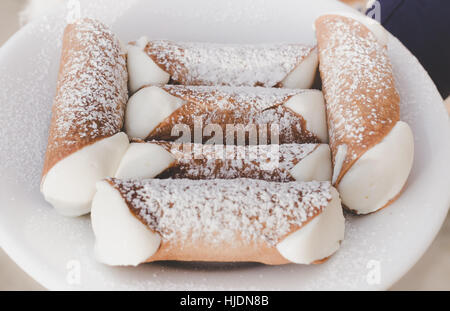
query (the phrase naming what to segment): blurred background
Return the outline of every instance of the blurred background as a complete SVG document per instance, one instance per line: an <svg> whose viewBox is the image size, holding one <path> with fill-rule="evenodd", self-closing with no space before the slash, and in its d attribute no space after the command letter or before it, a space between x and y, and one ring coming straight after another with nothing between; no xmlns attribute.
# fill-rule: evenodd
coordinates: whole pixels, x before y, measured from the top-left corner
<svg viewBox="0 0 450 311"><path fill-rule="evenodd" d="M395 290L450 290L450 217L448 216L436 239L418 263L399 281L390 289ZM65 0L0 0L0 20L2 24L0 28L0 47L17 31L26 23L48 12L56 5L61 5ZM0 290L45 290L17 266L0 248ZM443 71L440 65L439 79L438 84L442 95L446 97L450 79L450 71ZM371 1L361 0L341 0L361 11L368 7L372 7ZM396 29L391 17L390 23L392 27L391 31L414 52L414 47L407 44L408 37L402 40L401 33L396 33ZM400 14L401 5L406 1L402 0L388 0L390 5L396 5L398 14ZM449 27L445 32L447 36L441 39L450 42ZM450 96L444 103L450 114ZM428 4L438 0L421 0ZM419 58L421 51L417 50L416 54ZM449 54L445 55L448 65ZM427 49L436 47L428 45ZM426 67L429 71L435 69ZM417 4L421 1L413 1ZM443 80L442 75L446 76Z"/></svg>

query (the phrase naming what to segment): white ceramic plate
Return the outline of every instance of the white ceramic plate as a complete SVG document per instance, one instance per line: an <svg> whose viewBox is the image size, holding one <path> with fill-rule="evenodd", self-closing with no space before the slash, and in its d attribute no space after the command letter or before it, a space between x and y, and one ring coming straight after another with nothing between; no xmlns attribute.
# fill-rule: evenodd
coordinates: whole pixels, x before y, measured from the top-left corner
<svg viewBox="0 0 450 311"><path fill-rule="evenodd" d="M448 118L438 92L429 77L413 56L394 37L390 36L389 49L401 98L402 118L412 126L416 142L414 166L404 194L391 206L375 214L363 217L347 216L346 237L339 252L324 264L312 266L291 265L272 267L255 264L204 264L158 263L141 265L137 268L112 268L96 263L93 258L93 236L88 217L73 219L61 217L45 202L39 192L39 183L56 80L64 18L67 9L63 8L58 12L27 26L16 34L0 51L0 245L23 269L44 286L50 289L139 289L146 290L171 289L386 289L403 275L420 257L434 238L444 219L449 205L450 175L450 132ZM200 40L218 42L269 42L273 41L314 42L312 26L315 16L322 12L347 8L335 1L209 1L107 1L81 1L81 14L96 17L110 24L125 43L145 34L152 38L165 38L177 40Z"/></svg>

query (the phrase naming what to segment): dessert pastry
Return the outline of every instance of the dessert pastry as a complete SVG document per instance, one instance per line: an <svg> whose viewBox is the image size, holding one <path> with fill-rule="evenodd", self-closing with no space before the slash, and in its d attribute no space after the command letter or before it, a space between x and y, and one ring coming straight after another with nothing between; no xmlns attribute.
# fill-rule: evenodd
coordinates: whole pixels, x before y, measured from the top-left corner
<svg viewBox="0 0 450 311"><path fill-rule="evenodd" d="M303 90L249 87L221 87L164 85L166 86L151 86L143 88L131 96L127 106L125 118L125 130L130 137L148 140L161 140L202 143L207 142L219 144L315 143L326 143L328 139L323 94L317 90Z"/></svg>
<svg viewBox="0 0 450 311"><path fill-rule="evenodd" d="M141 142L131 143L120 164L115 177L120 178L154 178L223 179L248 178L282 182L295 181L331 181L332 172L330 150L327 144L301 144L239 146L231 145L205 145L189 143L182 144L170 142L153 141L147 143Z"/></svg>
<svg viewBox="0 0 450 311"><path fill-rule="evenodd" d="M187 85L208 85L282 87L289 88L310 88L313 83L317 68L317 53L315 47L298 44L276 44L240 45L201 43L187 43L158 40L149 41L144 37L128 45L128 59L127 64L130 77L129 82L130 93L134 93L144 85L159 85L169 83Z"/></svg>
<svg viewBox="0 0 450 311"><path fill-rule="evenodd" d="M64 32L62 52L56 94L52 110L52 115L41 183L41 191L46 199L62 214L76 216L89 212L92 198L95 192L95 183L105 177L114 175L121 158L129 144L127 135L120 131L123 125L124 111L127 99L127 75L125 57L121 50L120 43L113 33L104 25L94 20L84 19L67 26Z"/></svg>
<svg viewBox="0 0 450 311"><path fill-rule="evenodd" d="M108 179L97 184L97 192L93 200L91 216L93 230L96 238L95 253L97 260L108 265L137 265L141 263L162 260L234 262L240 261L259 262L272 265L290 263L310 264L320 262L332 255L338 248L344 236L344 219L338 193L329 182L294 182L282 183L248 179L216 180L156 179L140 180L136 179Z"/></svg>
<svg viewBox="0 0 450 311"><path fill-rule="evenodd" d="M392 69L387 52L387 34L381 25L369 18L359 15L330 14L319 17L315 23L319 51L320 69L326 105L330 142L334 167L333 176L333 183L339 191L344 205L359 214L364 214L376 211L386 206L396 198L403 188L412 166L414 147L413 136L409 125L399 120L399 96L395 88Z"/></svg>

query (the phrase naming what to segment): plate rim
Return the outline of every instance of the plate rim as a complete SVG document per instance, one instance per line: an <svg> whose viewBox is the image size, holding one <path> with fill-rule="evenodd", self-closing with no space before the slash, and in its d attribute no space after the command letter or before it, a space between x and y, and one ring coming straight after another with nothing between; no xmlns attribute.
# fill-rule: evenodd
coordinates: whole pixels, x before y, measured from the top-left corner
<svg viewBox="0 0 450 311"><path fill-rule="evenodd" d="M7 232L4 226L0 226L0 246L10 258L13 261L26 273L44 287L48 289L56 289L60 287L54 271L49 273L44 269L40 271L39 266L40 261L27 259L26 252L26 247L15 241L15 237ZM442 215L439 216L440 222L439 226L434 227L427 243L424 243L420 249L415 249L416 256L398 270L402 270L389 282L384 283L381 289L388 289L406 274L422 257L435 239L441 228L445 220L450 207L450 193L447 199L447 207L440 209ZM25 37L28 30L38 24L42 22L42 18L26 25L12 35L0 48L0 63L2 63L9 50L13 50L15 43ZM398 41L402 46L411 56L417 60L415 56L394 36L389 33L390 40L394 39ZM426 71L421 64L417 61L417 63L434 86L434 84ZM442 105L442 112L446 113L444 105ZM450 123L448 123L448 128L450 132ZM450 178L449 183L450 186Z"/></svg>

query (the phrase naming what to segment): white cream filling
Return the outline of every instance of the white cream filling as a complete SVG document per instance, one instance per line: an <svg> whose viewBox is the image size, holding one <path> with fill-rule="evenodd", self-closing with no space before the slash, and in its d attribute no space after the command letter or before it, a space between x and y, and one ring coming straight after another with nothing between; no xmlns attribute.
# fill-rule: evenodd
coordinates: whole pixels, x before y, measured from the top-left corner
<svg viewBox="0 0 450 311"><path fill-rule="evenodd" d="M373 212L383 207L400 193L407 179L413 163L414 147L414 141L412 131L407 123L399 121L382 141L364 153L352 166L346 173L341 180L338 187L344 205L360 214L364 214Z"/></svg>
<svg viewBox="0 0 450 311"><path fill-rule="evenodd" d="M176 160L172 155L172 154L162 147L156 144L150 143L131 143L128 149L123 157L115 176L117 178L139 178L143 179L148 178L153 178L165 170Z"/></svg>
<svg viewBox="0 0 450 311"><path fill-rule="evenodd" d="M95 183L103 178L114 175L121 159L129 144L128 137L125 133L121 132L110 137L102 139L90 145L84 147L56 163L48 172L45 176L41 184L41 190L46 200L54 206L60 214L70 216L79 216L90 212L91 201L95 193Z"/></svg>
<svg viewBox="0 0 450 311"><path fill-rule="evenodd" d="M157 251L161 243L161 239L159 235L153 232L133 215L118 191L107 182L102 181L97 183L97 192L92 203L91 222L95 237L95 257L99 262L110 265L131 265L135 266L145 261Z"/></svg>
<svg viewBox="0 0 450 311"><path fill-rule="evenodd" d="M136 45L128 45L127 50L127 66L129 77L128 86L131 93L135 93L140 88L146 85L158 85L167 84L171 75L159 67L143 50L148 41L144 36L136 42Z"/></svg>
<svg viewBox="0 0 450 311"><path fill-rule="evenodd" d="M141 50L145 50L144 49L149 42L149 39L145 36L141 36L137 41L136 39L136 43L135 46L139 47Z"/></svg>
<svg viewBox="0 0 450 311"><path fill-rule="evenodd" d="M284 105L296 113L302 116L306 123L306 129L319 138L322 143L328 143L328 133L325 109L325 104L323 95L321 91L315 90L309 90L296 95L291 97Z"/></svg>
<svg viewBox="0 0 450 311"><path fill-rule="evenodd" d="M293 177L298 181L331 181L331 177L332 171L330 148L327 144L320 144L317 148L298 163L292 168L290 172Z"/></svg>
<svg viewBox="0 0 450 311"><path fill-rule="evenodd" d="M327 258L339 249L340 243L344 238L345 221L338 192L332 187L332 199L324 210L312 220L300 229L288 235L280 242L275 246L282 256L293 263L302 264L309 264L315 261Z"/></svg>
<svg viewBox="0 0 450 311"><path fill-rule="evenodd" d="M344 162L347 154L347 144L338 145L336 155L334 159L334 166L333 171L332 182L333 186L336 182L339 176Z"/></svg>
<svg viewBox="0 0 450 311"><path fill-rule="evenodd" d="M360 13L356 12L355 13L345 12L339 11L341 12L332 12L321 15L338 15L346 17L351 18L359 22L365 26L373 33L377 40L382 46L386 46L388 42L388 33L381 24L377 21Z"/></svg>
<svg viewBox="0 0 450 311"><path fill-rule="evenodd" d="M318 57L317 50L313 49L309 55L291 72L286 76L282 82L282 86L285 88L290 88L309 89L313 85L317 69L318 63Z"/></svg>
<svg viewBox="0 0 450 311"><path fill-rule="evenodd" d="M150 86L140 90L131 96L127 104L125 115L125 130L130 137L144 139L162 122L167 118L183 104L183 100L171 95L159 87L155 86Z"/></svg>

